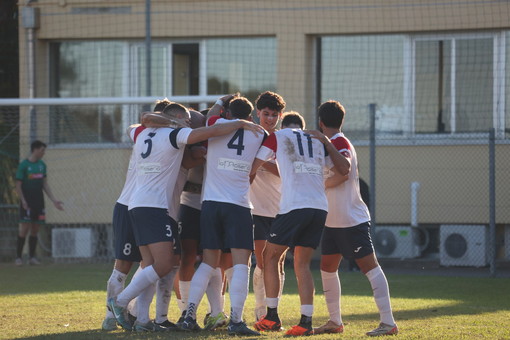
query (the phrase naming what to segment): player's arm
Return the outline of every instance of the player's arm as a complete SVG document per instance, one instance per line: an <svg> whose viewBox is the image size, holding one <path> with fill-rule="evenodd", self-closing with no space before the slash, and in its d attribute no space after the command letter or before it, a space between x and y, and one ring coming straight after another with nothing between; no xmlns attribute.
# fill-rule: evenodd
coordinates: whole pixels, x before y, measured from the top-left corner
<svg viewBox="0 0 510 340"><path fill-rule="evenodd" d="M22 181L17 179L15 184L15 188L17 193L20 198L21 203L23 207L23 209L28 210L29 210L29 207L23 193L22 188Z"/></svg>
<svg viewBox="0 0 510 340"><path fill-rule="evenodd" d="M197 166L205 164L205 157L206 151L205 147L197 145L186 146L183 156L182 165L185 169L190 169Z"/></svg>
<svg viewBox="0 0 510 340"><path fill-rule="evenodd" d="M278 167L276 163L270 162L269 161L264 163L263 162L262 167L265 169L269 172L278 177L280 176Z"/></svg>
<svg viewBox="0 0 510 340"><path fill-rule="evenodd" d="M53 203L55 207L59 210L63 210L63 202L60 201L55 198L51 190L47 181L47 180L46 176L43 180L43 190Z"/></svg>
<svg viewBox="0 0 510 340"><path fill-rule="evenodd" d="M256 173L259 167L260 168L266 161L264 160L259 158L255 158L252 164L251 170L250 173L250 184L252 183L256 176Z"/></svg>
<svg viewBox="0 0 510 340"><path fill-rule="evenodd" d="M213 116L219 116L224 117L224 114L226 110L225 107L235 96L239 96L239 92L235 94L230 94L220 97L210 109L207 114L206 118L208 119Z"/></svg>
<svg viewBox="0 0 510 340"><path fill-rule="evenodd" d="M158 114L151 112L144 112L142 115L141 120L141 124L145 127L149 128L168 127L170 124L175 123L173 120L168 117Z"/></svg>
<svg viewBox="0 0 510 340"><path fill-rule="evenodd" d="M324 144L325 148L329 155L335 167L341 175L348 175L350 171L350 165L351 167L350 159L342 155L331 142L329 138L320 132L316 130L306 130L305 132L311 136L312 138L316 138Z"/></svg>
<svg viewBox="0 0 510 340"><path fill-rule="evenodd" d="M194 144L208 139L214 137L225 135L239 129L244 129L252 132L256 135L265 133L265 131L262 127L252 122L245 120L237 120L222 124L215 124L211 126L198 128L191 131L188 137L187 144Z"/></svg>
<svg viewBox="0 0 510 340"><path fill-rule="evenodd" d="M350 175L341 175L334 166L333 168L329 170L332 171L333 175L329 177L325 180L325 187L326 189L331 188L338 186L348 180L349 176Z"/></svg>

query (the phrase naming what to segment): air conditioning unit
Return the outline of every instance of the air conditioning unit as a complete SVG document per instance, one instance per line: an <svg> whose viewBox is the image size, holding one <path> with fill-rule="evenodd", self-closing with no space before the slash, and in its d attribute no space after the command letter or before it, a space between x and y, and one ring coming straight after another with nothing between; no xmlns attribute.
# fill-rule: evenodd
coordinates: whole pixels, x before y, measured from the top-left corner
<svg viewBox="0 0 510 340"><path fill-rule="evenodd" d="M378 257L383 258L399 258L403 259L408 258L415 258L421 256L421 252L419 242L419 232L417 228L406 226L381 226L377 225L375 229L374 242L374 246Z"/></svg>
<svg viewBox="0 0 510 340"><path fill-rule="evenodd" d="M487 252L488 248L488 228L484 225L440 225L440 264L444 266L467 266L482 267L488 265L488 256Z"/></svg>
<svg viewBox="0 0 510 340"><path fill-rule="evenodd" d="M83 258L92 257L94 253L94 235L91 228L81 228L77 229L65 228L52 229L52 256L55 258Z"/></svg>

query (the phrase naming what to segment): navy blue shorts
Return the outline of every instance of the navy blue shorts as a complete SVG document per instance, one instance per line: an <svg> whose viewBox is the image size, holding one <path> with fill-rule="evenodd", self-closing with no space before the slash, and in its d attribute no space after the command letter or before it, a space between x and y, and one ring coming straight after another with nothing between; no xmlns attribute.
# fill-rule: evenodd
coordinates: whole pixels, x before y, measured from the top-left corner
<svg viewBox="0 0 510 340"><path fill-rule="evenodd" d="M253 221L251 213L251 209L230 203L211 201L204 201L202 204L201 217L201 239L202 249L219 249L234 248L254 250L253 227Z"/></svg>
<svg viewBox="0 0 510 340"><path fill-rule="evenodd" d="M193 240L200 241L200 220L201 210L196 209L186 205L181 204L179 214L179 235L181 240L191 239Z"/></svg>
<svg viewBox="0 0 510 340"><path fill-rule="evenodd" d="M177 222L170 217L167 213L167 209L147 207L139 207L129 210L130 216L132 219L135 238L138 246L144 246L150 244L161 242L175 242L178 234L178 227Z"/></svg>
<svg viewBox="0 0 510 340"><path fill-rule="evenodd" d="M20 201L19 211L20 223L32 223L45 224L45 207L43 194L38 195L34 195L29 191L23 191L25 198L26 198L29 209L26 211Z"/></svg>
<svg viewBox="0 0 510 340"><path fill-rule="evenodd" d="M253 215L254 227L254 240L267 240L269 236L271 225L273 223L274 219L273 217L269 217L256 215Z"/></svg>
<svg viewBox="0 0 510 340"><path fill-rule="evenodd" d="M370 222L366 222L356 226L347 228L330 228L326 226L324 229L321 244L321 255L327 255L339 254L348 259L357 259L362 258L374 252L374 250L370 235Z"/></svg>
<svg viewBox="0 0 510 340"><path fill-rule="evenodd" d="M114 243L115 259L116 259L134 262L141 262L141 256L134 235L132 222L128 210L127 206L116 202L113 212L113 223Z"/></svg>
<svg viewBox="0 0 510 340"><path fill-rule="evenodd" d="M268 241L274 244L283 245L290 247L301 246L316 249L319 244L327 215L326 211L318 209L306 208L293 210L285 214L276 216L271 228Z"/></svg>

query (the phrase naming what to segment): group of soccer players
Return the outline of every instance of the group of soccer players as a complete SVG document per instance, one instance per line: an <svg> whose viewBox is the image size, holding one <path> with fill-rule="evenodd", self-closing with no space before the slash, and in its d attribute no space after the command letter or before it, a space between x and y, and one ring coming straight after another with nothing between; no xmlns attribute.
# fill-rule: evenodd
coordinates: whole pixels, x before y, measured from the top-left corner
<svg viewBox="0 0 510 340"><path fill-rule="evenodd" d="M341 132L345 111L339 101L327 101L318 108L319 130L306 130L303 116L293 111L284 113L286 103L280 95L267 90L256 99L257 125L250 120L254 105L238 94L221 97L207 112L198 112L167 100L159 101L152 112L143 113L140 124L130 126L128 133L134 144L124 188L114 208L115 266L107 286L107 312L102 328L111 331L119 325L126 330L143 331L196 331L201 329L197 322L197 307L206 293L209 301L209 309L203 329L212 330L227 325L228 335L260 335L260 331L283 331L278 311L285 275L283 267L286 251L292 249L301 305L301 322L286 331L286 335L293 336L343 332L340 305L340 284L338 268L343 257L353 258L370 281L380 316L380 325L366 334L370 336L397 334L398 329L393 318L387 281L376 259L369 232L370 214L360 195L356 153L353 146ZM321 275L330 321L317 328L312 327L314 284L310 265L313 253L321 243ZM248 292L252 252L256 259L253 281L255 297L255 330L248 327L243 319L244 307ZM181 317L176 324L168 321L167 314L173 286L176 291ZM223 306L226 282L228 282L231 309L228 319ZM124 287L127 274L135 262L141 262L130 283ZM156 318L150 321L149 308L156 294ZM194 270L198 253L202 256L198 269Z"/></svg>

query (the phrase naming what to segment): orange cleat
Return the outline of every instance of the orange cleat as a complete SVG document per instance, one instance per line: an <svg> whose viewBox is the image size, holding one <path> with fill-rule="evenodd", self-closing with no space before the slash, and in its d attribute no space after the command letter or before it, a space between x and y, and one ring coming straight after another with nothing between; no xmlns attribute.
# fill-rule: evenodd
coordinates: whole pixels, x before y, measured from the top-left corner
<svg viewBox="0 0 510 340"><path fill-rule="evenodd" d="M264 317L254 324L254 328L259 331L281 331L282 329L280 320L274 321L267 319L265 315Z"/></svg>
<svg viewBox="0 0 510 340"><path fill-rule="evenodd" d="M314 331L312 327L302 327L301 325L297 325L295 326L294 326L286 332L285 336L304 336L313 335L314 333Z"/></svg>

